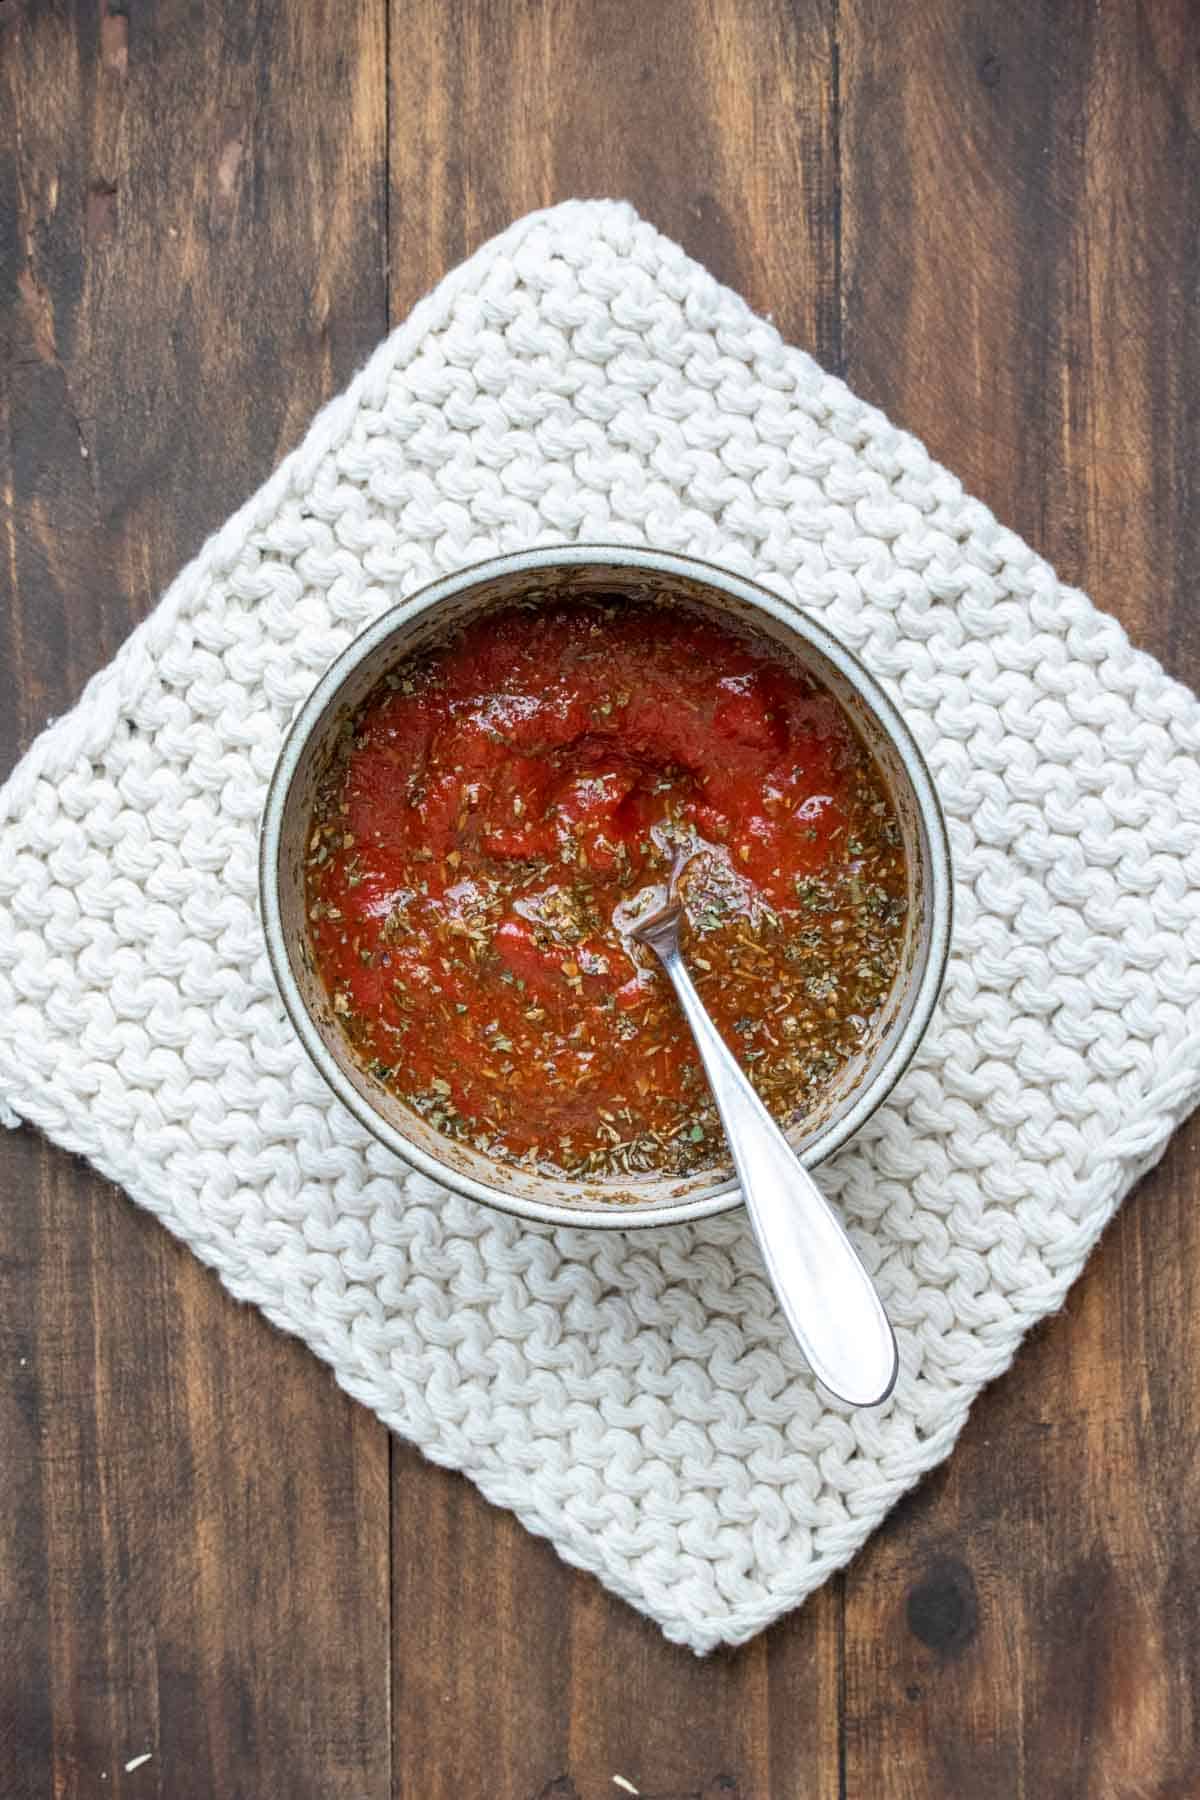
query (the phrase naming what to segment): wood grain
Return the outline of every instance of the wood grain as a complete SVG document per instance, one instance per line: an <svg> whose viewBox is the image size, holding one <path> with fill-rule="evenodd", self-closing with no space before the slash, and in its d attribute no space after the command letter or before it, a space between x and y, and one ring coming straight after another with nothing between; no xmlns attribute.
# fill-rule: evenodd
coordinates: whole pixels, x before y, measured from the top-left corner
<svg viewBox="0 0 1200 1800"><path fill-rule="evenodd" d="M384 22L378 8L324 7L297 5L6 8L0 11L0 321L1 734L6 768L48 717L68 707L178 567L297 437L311 410L346 378L384 327ZM387 1441L382 1427L340 1395L307 1353L221 1294L215 1279L111 1187L25 1131L0 1135L0 1438L5 1448L0 1530L0 1793L9 1796L385 1796L390 1792Z"/></svg>
<svg viewBox="0 0 1200 1800"><path fill-rule="evenodd" d="M762 310L773 310L780 329L835 362L838 356L833 1L796 8L775 0L728 5L699 0L654 7L637 0L547 0L547 4L441 7L428 0L391 0L390 215L393 319L401 318L438 276L522 213L572 197L626 198Z"/></svg>
<svg viewBox="0 0 1200 1800"><path fill-rule="evenodd" d="M669 8L618 0L213 0L202 10L175 0L0 1L0 751L5 767L111 653L185 558L255 484L382 333L453 264L521 212L579 193L624 196L908 428L1185 679L1200 684L1197 294L1200 290L1200 15L1184 0L1121 7L1019 0L896 8L877 0L679 0ZM1200 1379L1200 1235L1194 1126L1130 1200L1067 1306L977 1407L953 1459L902 1505L845 1576L744 1650L696 1662L453 1475L427 1465L339 1395L309 1355L223 1296L211 1276L108 1186L25 1131L0 1138L0 1621L0 1793L17 1796L354 1796L354 1800L607 1800L620 1774L648 1800L1183 1799L1200 1791L1200 1632L1193 1607L1200 1529L1195 1420Z"/></svg>
<svg viewBox="0 0 1200 1800"><path fill-rule="evenodd" d="M935 454L1186 681L1200 683L1194 568L1200 540L1195 484L1200 356L1193 321L1200 262L1200 15L1186 3L1137 8L1020 3L965 12L948 0L900 14L881 0L861 0L841 12L843 273L848 380L923 437ZM1200 1791L1200 1644L1193 1606L1200 1503L1194 1419L1200 1402L1200 1331L1195 1304L1200 1240L1194 1123L1127 1204L1061 1317L1039 1331L1008 1377L980 1401L954 1456L886 1526L849 1571L846 1616L846 1792L907 1797L968 1794L975 1800L1192 1795Z"/></svg>

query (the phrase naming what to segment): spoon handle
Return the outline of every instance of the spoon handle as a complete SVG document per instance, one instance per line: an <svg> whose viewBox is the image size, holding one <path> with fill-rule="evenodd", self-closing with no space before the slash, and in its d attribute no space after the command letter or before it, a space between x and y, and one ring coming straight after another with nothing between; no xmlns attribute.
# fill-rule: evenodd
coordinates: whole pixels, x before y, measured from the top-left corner
<svg viewBox="0 0 1200 1800"><path fill-rule="evenodd" d="M855 1406L882 1403L894 1385L899 1361L893 1333L873 1283L836 1216L769 1114L714 1025L673 940L647 933L646 938L668 974L696 1041L729 1144L755 1234L790 1329L817 1377L834 1395Z"/></svg>

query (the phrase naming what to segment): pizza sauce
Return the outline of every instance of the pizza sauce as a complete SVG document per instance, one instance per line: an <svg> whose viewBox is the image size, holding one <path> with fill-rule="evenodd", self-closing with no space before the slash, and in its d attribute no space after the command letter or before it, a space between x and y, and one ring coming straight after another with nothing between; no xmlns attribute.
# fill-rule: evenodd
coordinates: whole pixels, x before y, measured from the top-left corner
<svg viewBox="0 0 1200 1800"><path fill-rule="evenodd" d="M305 858L311 950L345 1031L368 1072L443 1135L524 1167L591 1180L688 1173L727 1164L721 1128L687 1026L653 954L622 933L633 896L666 898L666 884L683 859L684 954L712 1016L770 1110L784 1126L803 1118L845 1065L864 1049L897 971L904 930L906 870L897 817L874 764L833 695L776 648L678 606L613 599L516 606L480 619L387 675L346 723L315 800Z"/></svg>

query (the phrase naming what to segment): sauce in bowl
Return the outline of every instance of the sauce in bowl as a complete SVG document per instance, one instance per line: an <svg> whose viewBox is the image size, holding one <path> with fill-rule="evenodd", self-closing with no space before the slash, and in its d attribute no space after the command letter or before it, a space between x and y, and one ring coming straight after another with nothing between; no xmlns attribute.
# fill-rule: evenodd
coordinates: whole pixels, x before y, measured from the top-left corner
<svg viewBox="0 0 1200 1800"><path fill-rule="evenodd" d="M834 696L776 647L685 609L617 598L511 607L479 619L426 653L397 664L346 722L317 792L305 848L308 930L315 962L356 1055L373 1076L442 1134L521 1167L596 1181L722 1168L727 1161L721 1129L685 1023L652 954L621 932L633 897L663 888L683 856L684 951L708 1008L770 1110L785 1127L807 1116L843 1070L864 1056L897 974L905 928L907 873L897 816L874 763Z"/></svg>

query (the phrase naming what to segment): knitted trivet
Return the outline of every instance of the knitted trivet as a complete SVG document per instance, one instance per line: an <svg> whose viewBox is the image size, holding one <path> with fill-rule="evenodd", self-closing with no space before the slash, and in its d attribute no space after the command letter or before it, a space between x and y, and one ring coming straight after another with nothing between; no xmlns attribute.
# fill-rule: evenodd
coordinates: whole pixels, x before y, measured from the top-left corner
<svg viewBox="0 0 1200 1800"><path fill-rule="evenodd" d="M521 221L442 283L316 420L302 446L209 544L84 696L24 757L0 800L0 1093L8 1120L29 1119L156 1212L242 1297L312 1346L354 1396L696 1650L750 1637L848 1559L902 1491L947 1454L981 1385L1005 1368L1026 1328L1058 1304L1126 1188L1159 1154L1200 1087L1200 706L942 469L622 204L571 203ZM955 946L943 1001L919 1058L884 1109L819 1175L877 1280L897 1330L904 1373L887 1408L855 1414L824 1397L785 1336L742 1215L634 1234L535 1228L447 1194L395 1162L332 1100L291 1033L271 980L256 911L256 833L266 785L288 721L330 659L382 608L437 575L503 550L575 539L650 542L753 575L824 620L891 689L927 753L949 815L957 881Z"/></svg>

